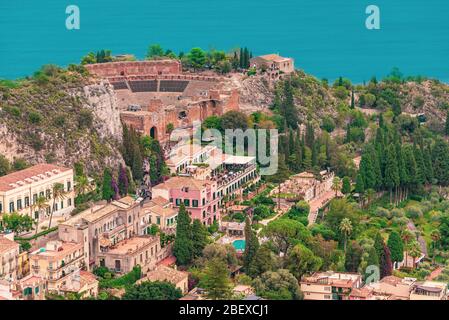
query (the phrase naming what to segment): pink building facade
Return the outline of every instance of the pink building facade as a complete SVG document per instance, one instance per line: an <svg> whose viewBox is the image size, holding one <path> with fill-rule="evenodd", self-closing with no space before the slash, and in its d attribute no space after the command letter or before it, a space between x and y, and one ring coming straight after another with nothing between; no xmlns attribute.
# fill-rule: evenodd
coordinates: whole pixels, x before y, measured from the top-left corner
<svg viewBox="0 0 449 320"><path fill-rule="evenodd" d="M198 180L191 177L178 177L173 177L163 183L158 185L153 188L153 197L159 196L169 200L175 208L179 208L182 202L191 216L192 220L198 219L205 225L211 225L215 221L220 222L219 198L217 182L208 180Z"/></svg>

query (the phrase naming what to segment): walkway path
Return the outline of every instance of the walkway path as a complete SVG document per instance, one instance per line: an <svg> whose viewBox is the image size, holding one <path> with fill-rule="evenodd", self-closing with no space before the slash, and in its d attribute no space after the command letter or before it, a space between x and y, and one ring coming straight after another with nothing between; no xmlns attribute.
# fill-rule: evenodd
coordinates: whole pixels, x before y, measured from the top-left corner
<svg viewBox="0 0 449 320"><path fill-rule="evenodd" d="M438 267L438 268L431 272L431 274L425 279L431 281L435 279L442 273L443 269L442 267Z"/></svg>
<svg viewBox="0 0 449 320"><path fill-rule="evenodd" d="M423 235L419 235L418 239L417 239L419 243L421 248L421 252L426 256L428 256L427 247L427 245L425 239L421 236ZM418 230L412 220L409 220L407 223L407 228L414 233Z"/></svg>
<svg viewBox="0 0 449 320"><path fill-rule="evenodd" d="M318 215L319 209L320 209L326 206L331 200L335 198L335 191L331 190L325 193L320 197L313 200L309 202L310 208L310 212L308 217L309 225L314 224L316 221Z"/></svg>

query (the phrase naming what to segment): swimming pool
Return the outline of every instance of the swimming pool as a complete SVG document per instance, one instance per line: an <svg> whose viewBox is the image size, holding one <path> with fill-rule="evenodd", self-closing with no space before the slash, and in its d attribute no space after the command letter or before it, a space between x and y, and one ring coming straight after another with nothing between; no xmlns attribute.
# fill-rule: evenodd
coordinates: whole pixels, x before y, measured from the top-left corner
<svg viewBox="0 0 449 320"><path fill-rule="evenodd" d="M232 244L237 251L244 251L245 249L245 240L234 240Z"/></svg>

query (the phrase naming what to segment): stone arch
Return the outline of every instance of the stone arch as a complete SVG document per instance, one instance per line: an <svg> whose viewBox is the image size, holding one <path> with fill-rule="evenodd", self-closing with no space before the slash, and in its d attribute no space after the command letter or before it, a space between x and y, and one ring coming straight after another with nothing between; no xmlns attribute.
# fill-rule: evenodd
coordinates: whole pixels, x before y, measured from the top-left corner
<svg viewBox="0 0 449 320"><path fill-rule="evenodd" d="M157 139L157 128L158 127L155 126L151 127L150 132L150 134L151 138L156 139Z"/></svg>

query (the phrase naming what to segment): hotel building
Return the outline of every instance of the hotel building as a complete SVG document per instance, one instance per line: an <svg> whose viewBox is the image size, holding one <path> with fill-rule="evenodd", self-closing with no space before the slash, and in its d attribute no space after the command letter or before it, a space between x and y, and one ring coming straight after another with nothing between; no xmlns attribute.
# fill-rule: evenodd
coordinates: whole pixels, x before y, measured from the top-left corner
<svg viewBox="0 0 449 320"><path fill-rule="evenodd" d="M53 203L52 194L52 187L57 183L64 185L65 197L61 199L56 199L54 206L54 216L58 216L70 212L74 209L74 200L75 194L73 188L73 170L51 164L39 164L29 168L9 174L0 178L0 214L7 213L17 212L24 215L28 215L35 219L43 220L46 214L50 214ZM33 206L41 195L47 199L47 212L40 212Z"/></svg>

